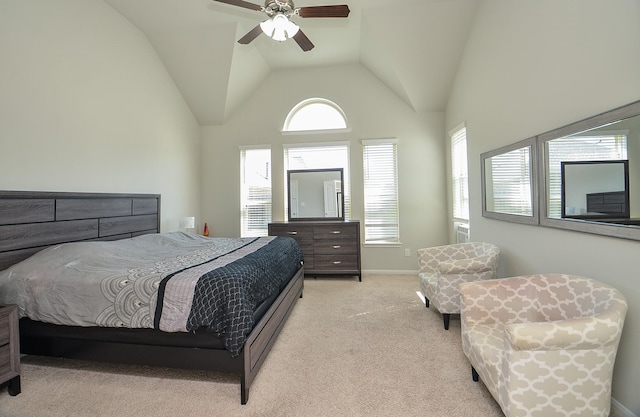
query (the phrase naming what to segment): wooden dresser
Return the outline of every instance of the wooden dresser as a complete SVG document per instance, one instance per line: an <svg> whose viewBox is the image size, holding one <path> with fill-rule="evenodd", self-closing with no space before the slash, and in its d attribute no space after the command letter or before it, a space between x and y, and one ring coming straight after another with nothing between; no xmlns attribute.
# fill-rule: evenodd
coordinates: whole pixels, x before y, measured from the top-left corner
<svg viewBox="0 0 640 417"><path fill-rule="evenodd" d="M333 275L356 276L361 282L360 225L359 221L296 221L294 222L281 222L269 223L268 232L270 236L284 236L293 237L298 243L303 251L305 275Z"/></svg>
<svg viewBox="0 0 640 417"><path fill-rule="evenodd" d="M14 396L19 394L21 390L20 383L20 350L19 346L18 313L16 305L0 305L0 385L9 381L8 387L8 391L10 395Z"/></svg>

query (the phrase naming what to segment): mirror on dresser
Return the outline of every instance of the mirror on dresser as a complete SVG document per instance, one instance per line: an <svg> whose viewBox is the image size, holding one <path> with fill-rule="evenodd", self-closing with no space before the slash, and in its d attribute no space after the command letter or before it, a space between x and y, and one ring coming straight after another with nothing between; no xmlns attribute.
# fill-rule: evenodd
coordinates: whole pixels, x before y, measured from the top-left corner
<svg viewBox="0 0 640 417"><path fill-rule="evenodd" d="M481 154L481 182L483 203L482 212L484 217L507 221L530 224L538 224L538 216L537 179L536 149L535 137L485 153Z"/></svg>
<svg viewBox="0 0 640 417"><path fill-rule="evenodd" d="M636 240L640 239L640 101L601 114L538 136L540 199L540 225ZM587 207L587 193L592 200L599 199L610 208L604 208L593 205ZM612 213L612 204L621 204L620 213Z"/></svg>
<svg viewBox="0 0 640 417"><path fill-rule="evenodd" d="M327 220L344 220L344 203L343 192L344 188L343 169L339 168L326 169L287 170L288 208L288 221Z"/></svg>

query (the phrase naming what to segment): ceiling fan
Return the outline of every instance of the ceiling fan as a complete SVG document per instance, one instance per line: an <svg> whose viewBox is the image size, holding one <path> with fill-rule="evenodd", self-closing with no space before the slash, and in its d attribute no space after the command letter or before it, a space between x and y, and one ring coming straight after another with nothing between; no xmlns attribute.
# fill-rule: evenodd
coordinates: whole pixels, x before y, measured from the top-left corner
<svg viewBox="0 0 640 417"><path fill-rule="evenodd" d="M284 41L289 38L293 38L303 51L309 51L314 48L314 45L298 26L290 20L292 16L298 16L304 18L325 18L329 17L344 18L348 17L350 10L348 5L339 5L311 6L295 8L294 4L292 0L266 0L264 6L241 0L212 0L219 2L263 12L268 16L268 19L259 24L240 39L237 42L241 44L247 44L254 40L262 33L277 41Z"/></svg>

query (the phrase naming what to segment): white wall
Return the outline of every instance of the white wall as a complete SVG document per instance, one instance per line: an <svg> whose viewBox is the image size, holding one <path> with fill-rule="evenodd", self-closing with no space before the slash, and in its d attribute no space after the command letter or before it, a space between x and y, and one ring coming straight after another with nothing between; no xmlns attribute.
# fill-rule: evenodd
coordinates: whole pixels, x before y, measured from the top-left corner
<svg viewBox="0 0 640 417"><path fill-rule="evenodd" d="M284 220L284 197L283 144L303 142L349 141L352 200L352 218L363 221L363 187L361 139L398 137L399 171L400 187L399 191L402 247L363 248L362 264L364 270L417 270L416 248L447 243L445 186L444 141L444 113L417 114L360 64L302 70L272 72L249 100L222 126L208 126L203 128L203 160L202 197L203 217L208 223L212 234L216 236L239 236L240 230L239 145L272 144L273 208L273 220ZM345 111L351 131L347 133L308 135L282 135L281 130L288 112L301 101L313 97L321 97L334 101ZM410 249L411 257L404 257L404 248Z"/></svg>
<svg viewBox="0 0 640 417"><path fill-rule="evenodd" d="M0 0L0 53L0 190L15 190L158 193L162 195L162 231L177 229L180 216L199 215L199 126L146 37L128 21L100 0Z"/></svg>
<svg viewBox="0 0 640 417"><path fill-rule="evenodd" d="M474 240L485 240L498 244L502 250L500 271L503 276L549 272L575 273L598 279L621 289L629 300L629 308L614 374L613 397L636 415L640 415L640 398L637 394L640 383L640 307L637 302L640 298L640 242L604 237L576 232L497 221L481 217L480 154L640 99L640 3L636 0L524 0L516 2L509 0L484 0L479 9L448 106L446 125L448 129L463 121L467 121L472 235Z"/></svg>

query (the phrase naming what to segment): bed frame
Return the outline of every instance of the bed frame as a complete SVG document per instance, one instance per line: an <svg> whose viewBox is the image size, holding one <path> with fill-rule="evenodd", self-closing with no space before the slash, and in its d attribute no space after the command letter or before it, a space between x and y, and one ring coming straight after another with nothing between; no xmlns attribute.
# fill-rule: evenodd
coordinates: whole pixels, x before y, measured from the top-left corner
<svg viewBox="0 0 640 417"><path fill-rule="evenodd" d="M107 362L205 370L240 374L241 404L247 404L250 387L297 301L302 296L304 272L301 266L254 327L245 343L241 354L233 358L215 335L208 333L173 334L150 329L119 329L87 328L53 325L20 319L21 353ZM74 193L56 192L0 191L0 271L49 246L68 242L116 240L160 231L160 195L147 194Z"/></svg>

